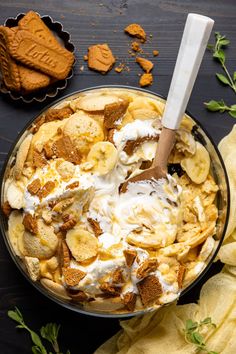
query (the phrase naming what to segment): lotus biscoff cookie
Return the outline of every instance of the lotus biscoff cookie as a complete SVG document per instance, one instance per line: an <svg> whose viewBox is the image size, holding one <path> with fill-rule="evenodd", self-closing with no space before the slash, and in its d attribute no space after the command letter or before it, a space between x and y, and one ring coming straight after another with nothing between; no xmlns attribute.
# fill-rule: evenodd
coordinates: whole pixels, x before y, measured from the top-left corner
<svg viewBox="0 0 236 354"><path fill-rule="evenodd" d="M14 38L9 44L9 49L11 54L16 60L21 62L28 66L43 72L59 80L64 79L68 75L74 60L74 57L72 53L61 47L53 46L48 46L41 40L27 31L23 30L19 30L16 34Z"/></svg>
<svg viewBox="0 0 236 354"><path fill-rule="evenodd" d="M49 29L40 18L38 14L33 11L29 11L19 22L18 25L20 29L25 30L26 30L42 40L51 45L61 47L61 46L57 40Z"/></svg>
<svg viewBox="0 0 236 354"><path fill-rule="evenodd" d="M21 86L20 83L20 79L18 67L14 60L11 57L8 50L8 44L14 34L14 32L10 29L6 27L0 25L0 65L3 78L5 84L10 90L19 91Z"/></svg>
<svg viewBox="0 0 236 354"><path fill-rule="evenodd" d="M47 87L50 83L50 77L47 75L39 72L35 70L33 70L22 65L18 65L18 67L20 78L21 87L26 91L33 91L38 89Z"/></svg>

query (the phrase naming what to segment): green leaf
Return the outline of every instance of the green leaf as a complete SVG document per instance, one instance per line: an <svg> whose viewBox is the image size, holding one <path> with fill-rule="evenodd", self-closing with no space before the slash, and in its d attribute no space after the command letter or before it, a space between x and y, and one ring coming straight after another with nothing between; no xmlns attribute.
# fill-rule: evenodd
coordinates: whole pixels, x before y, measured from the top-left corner
<svg viewBox="0 0 236 354"><path fill-rule="evenodd" d="M236 118L236 111L230 111L228 112L231 117Z"/></svg>
<svg viewBox="0 0 236 354"><path fill-rule="evenodd" d="M23 322L23 318L22 315L18 309L17 310L17 307L15 311L12 310L8 311L8 317L15 321L19 323L22 323Z"/></svg>
<svg viewBox="0 0 236 354"><path fill-rule="evenodd" d="M217 59L222 63L220 64L224 64L225 62L225 54L223 50L219 49L218 51L214 52L213 57Z"/></svg>
<svg viewBox="0 0 236 354"><path fill-rule="evenodd" d="M32 342L37 346L41 348L43 348L43 345L40 338L37 333L36 333L32 331L30 332L31 336Z"/></svg>
<svg viewBox="0 0 236 354"><path fill-rule="evenodd" d="M204 343L204 339L202 335L201 334L197 332L193 332L191 335L191 339L192 338L194 343L201 345L205 345L202 343Z"/></svg>
<svg viewBox="0 0 236 354"><path fill-rule="evenodd" d="M225 46L226 46L230 44L230 40L226 39L221 39L220 41L220 45Z"/></svg>
<svg viewBox="0 0 236 354"><path fill-rule="evenodd" d="M219 101L212 100L208 102L205 102L204 104L208 110L212 111L215 112L213 111L218 111L224 108L225 106L224 102L223 100Z"/></svg>
<svg viewBox="0 0 236 354"><path fill-rule="evenodd" d="M198 323L196 322L194 322L190 319L189 318L186 322L186 330L189 331L197 328L198 327Z"/></svg>
<svg viewBox="0 0 236 354"><path fill-rule="evenodd" d="M35 354L42 354L42 352L40 348L36 346L34 346L30 349L32 349L32 353Z"/></svg>
<svg viewBox="0 0 236 354"><path fill-rule="evenodd" d="M208 317L206 318L199 323L203 324L211 324L212 322L211 317Z"/></svg>
<svg viewBox="0 0 236 354"><path fill-rule="evenodd" d="M231 110L236 110L236 104L232 105L230 107Z"/></svg>
<svg viewBox="0 0 236 354"><path fill-rule="evenodd" d="M217 352L213 351L209 351L208 354L220 354Z"/></svg>
<svg viewBox="0 0 236 354"><path fill-rule="evenodd" d="M235 81L236 83L236 70L233 74L233 81Z"/></svg>
<svg viewBox="0 0 236 354"><path fill-rule="evenodd" d="M217 76L218 80L225 84L230 85L230 83L227 77L222 74L216 73L216 78Z"/></svg>

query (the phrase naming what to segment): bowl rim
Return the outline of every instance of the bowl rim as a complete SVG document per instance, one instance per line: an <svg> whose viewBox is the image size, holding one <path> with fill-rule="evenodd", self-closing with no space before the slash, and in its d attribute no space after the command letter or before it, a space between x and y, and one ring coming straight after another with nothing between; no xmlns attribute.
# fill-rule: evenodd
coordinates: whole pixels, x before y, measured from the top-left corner
<svg viewBox="0 0 236 354"><path fill-rule="evenodd" d="M85 315L107 318L129 318L140 315L142 315L159 309L147 309L131 313L123 313L119 314L113 313L106 313L93 311L88 311L81 308L74 307L73 304L66 303L61 299L53 295L53 293L49 291L37 282L33 282L20 264L20 262L11 250L4 228L4 219L6 218L3 214L1 207L0 209L0 229L4 242L11 257L17 267L30 284L34 286L39 292L54 302L72 311ZM72 92L50 103L45 107L35 116L27 122L25 126L21 130L17 137L12 144L3 164L0 176L0 201L2 200L4 175L10 159L15 148L21 138L25 132L37 118L50 108L72 96L86 92L101 89L111 88L118 89L125 89L137 91L153 95L167 101L167 98L161 94L145 89L127 85L116 85L101 85L89 87ZM229 180L225 165L222 157L216 144L211 136L197 119L187 110L184 112L197 123L207 137L214 148L220 162L224 175L226 187L227 207L224 226L222 230L222 235L214 252L211 256L210 260L203 270L194 281L187 286L180 294L177 300L187 293L190 290L200 281L210 268L219 250L224 239L227 228L230 212L230 189ZM170 302L161 306L161 307L169 305L174 302Z"/></svg>

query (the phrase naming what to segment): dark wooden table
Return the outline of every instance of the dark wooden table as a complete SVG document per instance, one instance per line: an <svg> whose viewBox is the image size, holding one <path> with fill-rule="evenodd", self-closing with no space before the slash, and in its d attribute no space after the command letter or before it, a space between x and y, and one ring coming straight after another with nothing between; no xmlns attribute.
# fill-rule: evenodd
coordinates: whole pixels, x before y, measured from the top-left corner
<svg viewBox="0 0 236 354"><path fill-rule="evenodd" d="M147 52L152 53L152 49L158 49L160 53L159 57L153 58L155 65L154 72L154 83L150 90L166 95L168 90L187 13L194 12L210 16L215 20L215 30L227 35L231 40L231 45L227 52L227 63L232 72L236 67L236 2L232 0L197 0L199 1L183 0L176 1L170 0L66 0L44 0L38 1L0 0L0 24L3 24L6 18L15 16L19 13L33 9L43 15L51 15L53 19L62 22L66 31L71 32L71 39L75 46L77 60L74 77L64 92L60 94L58 98L76 90L97 85L114 84L126 84L138 87L138 74L142 71L128 54L131 39L122 32L124 28L128 23L136 22L143 25L148 35L153 35L145 46ZM1 237L0 239L0 354L31 353L31 344L28 335L19 330L14 329L15 324L7 317L7 311L17 305L21 309L27 322L36 330L43 324L50 321L55 321L62 325L60 340L63 350L70 348L72 354L90 354L103 342L119 329L119 320L97 318L78 314L63 308L44 297L33 288L22 275L12 261ZM203 106L203 102L212 99L223 99L230 104L236 103L236 97L230 89L222 86L216 81L215 72L220 70L219 65L212 60L210 53L206 53L188 108L193 114L211 134L216 143L229 132L235 122L233 118L226 115L208 113ZM0 96L0 169L12 144L24 125L42 109L53 100L41 103L24 104L20 102L14 102L4 96ZM130 67L130 71L119 74L113 71L104 76L88 70L83 58L89 45L108 42L119 62L123 62ZM201 285L209 275L209 271L200 284L180 301L184 302L196 299ZM218 268L214 264L210 273L216 272ZM84 72L80 69L84 64Z"/></svg>

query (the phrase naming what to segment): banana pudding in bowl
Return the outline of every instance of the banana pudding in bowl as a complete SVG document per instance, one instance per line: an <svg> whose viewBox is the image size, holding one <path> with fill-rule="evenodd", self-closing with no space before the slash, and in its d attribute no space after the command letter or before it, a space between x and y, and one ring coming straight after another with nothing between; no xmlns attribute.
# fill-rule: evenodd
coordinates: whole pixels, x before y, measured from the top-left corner
<svg viewBox="0 0 236 354"><path fill-rule="evenodd" d="M137 175L152 165L161 129L161 119L166 101L150 92L123 87L110 87L86 90L64 98L42 113L26 128L10 154L4 173L2 187L3 232L7 246L16 263L38 289L56 301L72 309L92 314L110 316L126 316L157 308L175 300L199 278L211 263L223 239L229 210L227 176L219 153L202 129L189 115L184 115L180 128L176 134L176 142L169 159L167 177L159 180L142 181L128 184L127 190L121 194L122 184L129 178Z"/></svg>

